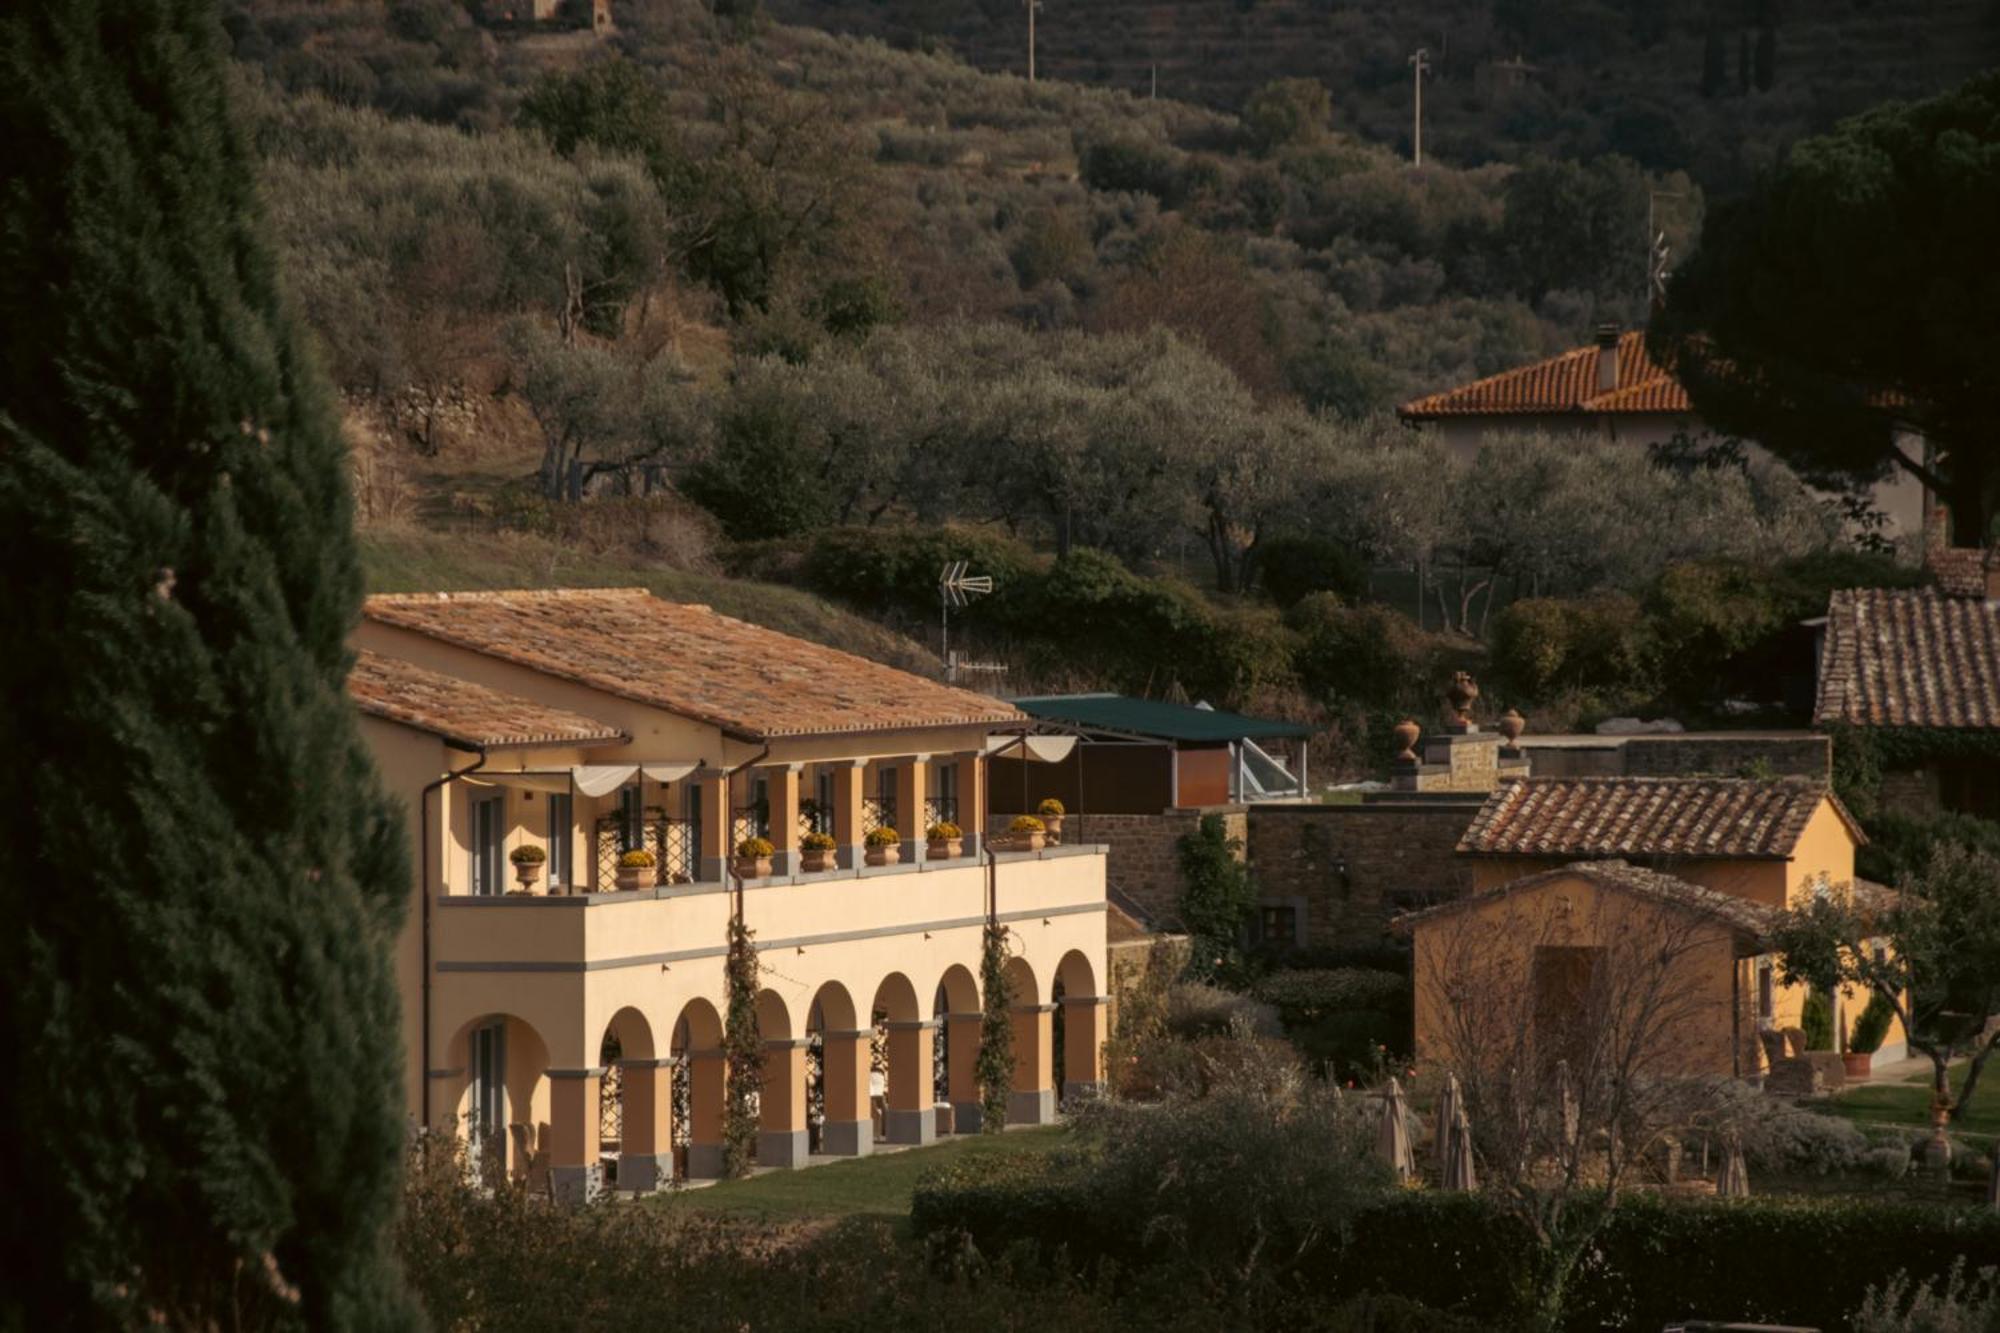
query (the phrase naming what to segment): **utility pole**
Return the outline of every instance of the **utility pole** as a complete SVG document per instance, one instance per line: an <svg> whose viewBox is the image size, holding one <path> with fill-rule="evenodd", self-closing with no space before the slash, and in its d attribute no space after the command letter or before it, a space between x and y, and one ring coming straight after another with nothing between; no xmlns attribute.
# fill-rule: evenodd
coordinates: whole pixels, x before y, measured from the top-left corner
<svg viewBox="0 0 2000 1333"><path fill-rule="evenodd" d="M1427 48L1418 48L1409 58L1408 63L1413 67L1415 96L1414 107L1413 165L1420 167L1423 161L1422 138L1422 123L1423 109L1422 96L1424 75L1430 70Z"/></svg>
<svg viewBox="0 0 2000 1333"><path fill-rule="evenodd" d="M1028 54L1027 77L1032 84L1036 79L1036 13L1041 7L1041 0L1025 0L1028 16Z"/></svg>

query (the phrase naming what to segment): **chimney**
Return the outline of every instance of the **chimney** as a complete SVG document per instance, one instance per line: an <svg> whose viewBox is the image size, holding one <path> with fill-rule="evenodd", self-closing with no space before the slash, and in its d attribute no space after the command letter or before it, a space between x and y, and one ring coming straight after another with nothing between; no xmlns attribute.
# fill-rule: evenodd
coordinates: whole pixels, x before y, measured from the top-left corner
<svg viewBox="0 0 2000 1333"><path fill-rule="evenodd" d="M1601 394L1615 390L1618 382L1618 349L1620 338L1620 326L1612 321L1596 325L1595 338L1597 349L1597 392Z"/></svg>

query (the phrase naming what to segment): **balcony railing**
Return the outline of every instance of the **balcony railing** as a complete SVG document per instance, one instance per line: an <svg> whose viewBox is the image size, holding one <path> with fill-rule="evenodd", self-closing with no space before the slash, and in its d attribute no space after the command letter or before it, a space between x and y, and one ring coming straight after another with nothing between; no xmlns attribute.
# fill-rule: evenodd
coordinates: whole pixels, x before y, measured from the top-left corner
<svg viewBox="0 0 2000 1333"><path fill-rule="evenodd" d="M642 814L638 844L655 854L658 882L665 884L685 884L694 882L698 871L697 831L691 821L668 817L662 807L650 806ZM620 856L634 844L624 813L612 812L599 817L594 827L594 852L600 889L607 888L616 882Z"/></svg>

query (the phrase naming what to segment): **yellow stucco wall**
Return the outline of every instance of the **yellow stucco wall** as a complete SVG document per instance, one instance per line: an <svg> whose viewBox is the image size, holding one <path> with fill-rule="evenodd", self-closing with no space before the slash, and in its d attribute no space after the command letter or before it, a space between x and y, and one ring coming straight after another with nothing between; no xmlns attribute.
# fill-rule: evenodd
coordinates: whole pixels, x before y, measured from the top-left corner
<svg viewBox="0 0 2000 1333"><path fill-rule="evenodd" d="M1689 930L1665 983L1678 996L1674 1021L1661 1032L1660 1067L1688 1074L1731 1074L1738 1066L1732 1044L1749 1024L1731 1017L1746 1001L1733 983L1738 974L1732 933L1718 922L1669 927L1682 913L1601 886L1584 876L1555 876L1541 884L1475 899L1468 907L1417 923L1412 930L1416 1054L1420 1061L1450 1064L1463 1054L1450 1038L1451 987L1464 986L1476 992L1468 1002L1483 1022L1506 1034L1531 1021L1534 949L1542 945L1610 949L1609 957L1619 957L1620 942L1650 931ZM1504 1048L1511 1035L1495 1043Z"/></svg>
<svg viewBox="0 0 2000 1333"><path fill-rule="evenodd" d="M1843 884L1853 881L1856 846L1853 834L1829 801L1823 798L1794 848L1787 870L1784 905L1794 904L1807 884L1822 877L1830 884Z"/></svg>

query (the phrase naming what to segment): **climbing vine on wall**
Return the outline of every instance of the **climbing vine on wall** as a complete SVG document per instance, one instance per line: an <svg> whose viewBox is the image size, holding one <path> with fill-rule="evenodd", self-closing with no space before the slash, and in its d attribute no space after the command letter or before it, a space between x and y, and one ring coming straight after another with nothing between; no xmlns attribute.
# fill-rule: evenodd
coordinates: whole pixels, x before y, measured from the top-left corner
<svg viewBox="0 0 2000 1333"><path fill-rule="evenodd" d="M1012 986L1005 969L1007 929L990 920L984 931L981 966L981 988L983 999L979 1048L976 1067L981 1100L981 1132L996 1133L1004 1129L1014 1061L1011 1020Z"/></svg>
<svg viewBox="0 0 2000 1333"><path fill-rule="evenodd" d="M738 915L731 918L726 966L727 1010L723 1045L726 1063L726 1096L723 1132L725 1177L736 1178L748 1175L754 1162L758 1131L757 1103L762 1079L762 1046L756 1015L759 963L753 934Z"/></svg>

